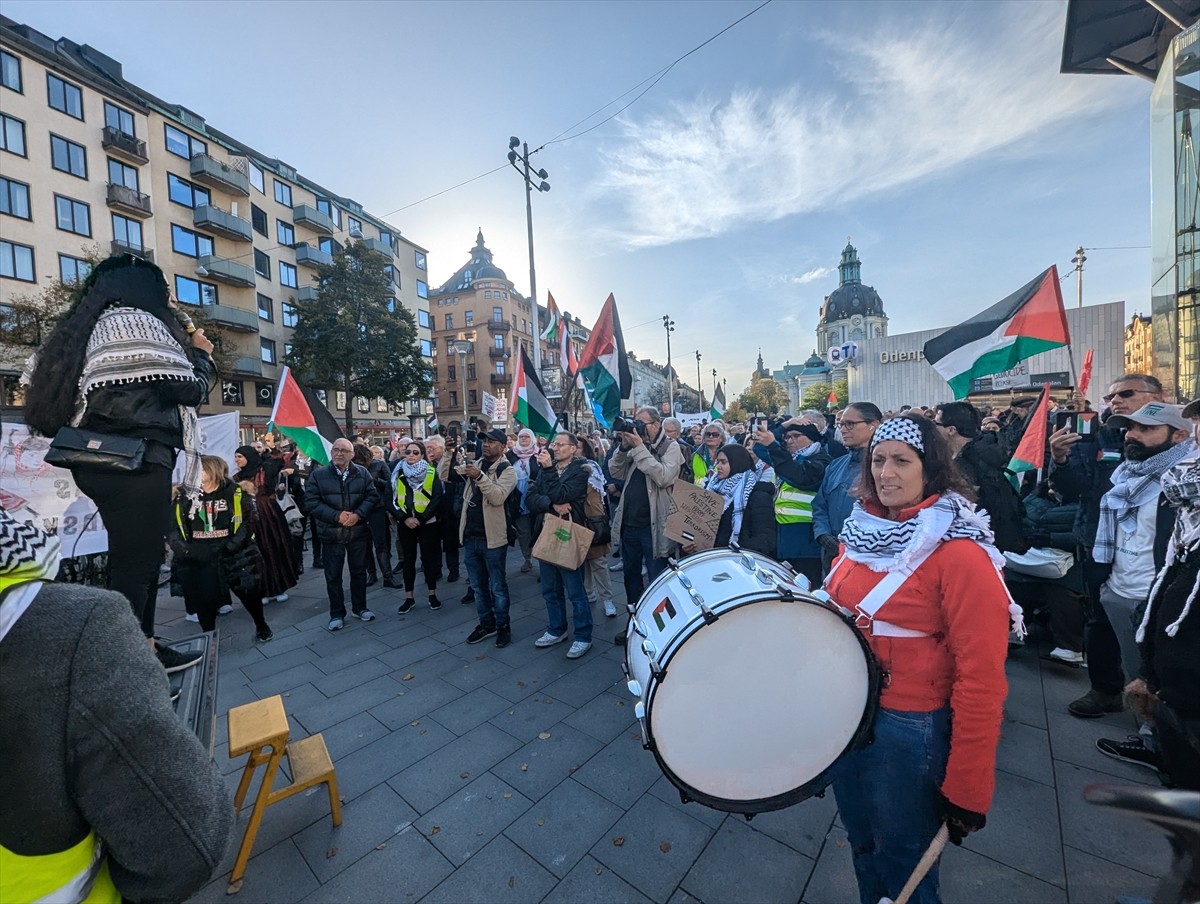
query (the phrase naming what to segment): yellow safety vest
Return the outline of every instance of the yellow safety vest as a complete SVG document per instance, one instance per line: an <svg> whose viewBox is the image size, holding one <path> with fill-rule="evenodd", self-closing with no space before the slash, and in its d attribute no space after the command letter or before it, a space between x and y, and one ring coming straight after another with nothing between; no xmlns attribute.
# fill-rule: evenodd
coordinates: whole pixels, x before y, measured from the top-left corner
<svg viewBox="0 0 1200 904"><path fill-rule="evenodd" d="M803 523L809 523L813 521L812 504L816 492L802 491L782 480L777 488L774 505L775 516L778 524Z"/></svg>
<svg viewBox="0 0 1200 904"><path fill-rule="evenodd" d="M239 529L243 521L242 508L242 504L243 490L239 487L235 486L235 490L233 498L234 511L233 520L233 534ZM176 521L184 540L188 539L184 525L181 512L181 506L177 504L175 508Z"/></svg>
<svg viewBox="0 0 1200 904"><path fill-rule="evenodd" d="M692 466L693 480L696 485L703 485L710 472L710 468L699 451L692 455Z"/></svg>
<svg viewBox="0 0 1200 904"><path fill-rule="evenodd" d="M53 901L74 904L120 904L121 897L112 882L102 844L92 831L83 840L65 851L44 855L22 856L0 845L0 901L9 902Z"/></svg>
<svg viewBox="0 0 1200 904"><path fill-rule="evenodd" d="M413 489L413 506L416 514L423 514L431 499L433 486L437 471L429 467L422 485ZM406 482L401 475L396 481L396 506L400 511L404 511L406 503L405 494Z"/></svg>

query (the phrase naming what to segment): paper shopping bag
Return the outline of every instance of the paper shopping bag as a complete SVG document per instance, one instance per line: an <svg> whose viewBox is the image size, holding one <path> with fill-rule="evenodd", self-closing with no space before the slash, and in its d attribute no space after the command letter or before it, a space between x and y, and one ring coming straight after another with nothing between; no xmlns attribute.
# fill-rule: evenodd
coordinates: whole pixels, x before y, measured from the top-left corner
<svg viewBox="0 0 1200 904"><path fill-rule="evenodd" d="M583 563L592 544L595 532L582 525L552 514L545 514L542 529L532 550L532 556L542 561L570 570L578 569Z"/></svg>

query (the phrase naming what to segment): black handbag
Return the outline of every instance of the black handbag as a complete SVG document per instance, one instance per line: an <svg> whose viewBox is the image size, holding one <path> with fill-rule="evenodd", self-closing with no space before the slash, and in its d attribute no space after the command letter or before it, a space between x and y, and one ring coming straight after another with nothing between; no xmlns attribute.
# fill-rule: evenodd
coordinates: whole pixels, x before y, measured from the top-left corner
<svg viewBox="0 0 1200 904"><path fill-rule="evenodd" d="M44 458L45 463L69 469L84 468L109 472L136 472L142 468L146 450L146 440L142 438L116 436L64 425L56 434Z"/></svg>

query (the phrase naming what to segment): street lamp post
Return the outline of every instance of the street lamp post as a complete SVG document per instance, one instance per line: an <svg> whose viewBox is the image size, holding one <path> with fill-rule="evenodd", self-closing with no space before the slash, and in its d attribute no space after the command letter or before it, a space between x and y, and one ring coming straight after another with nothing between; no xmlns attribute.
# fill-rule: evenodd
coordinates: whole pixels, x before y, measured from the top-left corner
<svg viewBox="0 0 1200 904"><path fill-rule="evenodd" d="M459 338L452 341L449 350L459 355L460 367L462 402L463 413L462 420L462 431L466 431L469 422L466 369L466 361L468 354L474 351L474 342L464 334Z"/></svg>
<svg viewBox="0 0 1200 904"><path fill-rule="evenodd" d="M717 376L717 370L714 368L712 371L713 382L714 386L714 402L718 385Z"/></svg>
<svg viewBox="0 0 1200 904"><path fill-rule="evenodd" d="M703 396L701 380L701 367L700 369L701 353L697 349L695 353L697 365L697 391L699 398L699 409L702 413L704 409L703 400Z"/></svg>
<svg viewBox="0 0 1200 904"><path fill-rule="evenodd" d="M508 161L523 178L525 183L530 280L530 290L533 307L534 334L533 341L533 363L535 372L540 376L541 370L540 338L541 328L537 296L531 197L533 189L543 192L549 192L548 173L544 168L537 170L535 174L541 181L535 185L531 178L528 144L513 135L509 143ZM518 159L523 163L523 171L517 168L516 163ZM519 155L516 150L519 145L523 149Z"/></svg>
<svg viewBox="0 0 1200 904"><path fill-rule="evenodd" d="M674 383L672 367L670 335L674 330L675 324L669 315L663 315L663 322L667 335L667 371L666 375L668 380L669 398L669 406L672 416L675 410L674 401Z"/></svg>

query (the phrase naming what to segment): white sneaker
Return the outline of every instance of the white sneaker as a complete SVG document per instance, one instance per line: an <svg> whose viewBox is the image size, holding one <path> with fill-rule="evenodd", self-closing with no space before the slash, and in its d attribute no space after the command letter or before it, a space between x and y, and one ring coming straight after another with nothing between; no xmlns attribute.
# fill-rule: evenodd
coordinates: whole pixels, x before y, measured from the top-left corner
<svg viewBox="0 0 1200 904"><path fill-rule="evenodd" d="M194 614L188 614L184 617L186 621L194 623L198 623L199 621L198 615L193 613Z"/></svg>
<svg viewBox="0 0 1200 904"><path fill-rule="evenodd" d="M222 606L218 609L218 615L227 615L233 613L233 608L231 604L227 604Z"/></svg>
<svg viewBox="0 0 1200 904"><path fill-rule="evenodd" d="M1082 664L1084 660L1082 652L1069 650L1064 648L1055 648L1050 652L1049 657L1055 660L1070 664Z"/></svg>
<svg viewBox="0 0 1200 904"><path fill-rule="evenodd" d="M567 659L576 659L582 657L591 649L592 645L590 642L574 641L569 648L567 655Z"/></svg>
<svg viewBox="0 0 1200 904"><path fill-rule="evenodd" d="M617 616L617 611L614 602L610 599L606 599L603 604L605 616L611 618Z"/></svg>
<svg viewBox="0 0 1200 904"><path fill-rule="evenodd" d="M289 598L287 593L283 593L278 595L273 598L275 602L280 602L278 603L286 602Z"/></svg>
<svg viewBox="0 0 1200 904"><path fill-rule="evenodd" d="M557 644L566 641L568 637L567 633L560 635L555 635L547 631L535 641L535 647L540 648L546 648Z"/></svg>
<svg viewBox="0 0 1200 904"><path fill-rule="evenodd" d="M369 609L365 609L355 615L364 622L369 622L375 620L375 614Z"/></svg>

